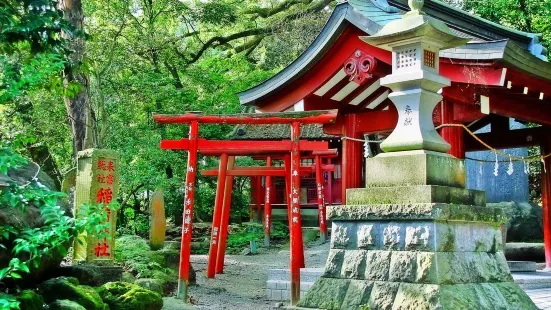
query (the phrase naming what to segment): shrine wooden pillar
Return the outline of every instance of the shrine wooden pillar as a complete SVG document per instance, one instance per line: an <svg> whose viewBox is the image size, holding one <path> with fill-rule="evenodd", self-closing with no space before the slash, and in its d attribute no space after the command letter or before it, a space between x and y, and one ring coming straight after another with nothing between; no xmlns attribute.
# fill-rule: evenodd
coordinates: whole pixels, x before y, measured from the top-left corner
<svg viewBox="0 0 551 310"><path fill-rule="evenodd" d="M209 253L207 269L207 278L214 278L216 272L216 268L218 249L218 244L221 220L222 219L223 205L224 200L226 179L228 159L228 155L225 153L220 156L219 170L216 193L215 203L213 215Z"/></svg>
<svg viewBox="0 0 551 310"><path fill-rule="evenodd" d="M441 135L443 139L447 141L451 146L449 153L457 158L461 159L465 159L464 134L464 129L460 127L442 127L441 131ZM441 102L442 124L454 124L454 106L453 102L444 100Z"/></svg>
<svg viewBox="0 0 551 310"><path fill-rule="evenodd" d="M189 137L190 145L188 155L186 179L186 183L184 184L185 192L181 246L180 257L179 276L177 298L187 301L188 296L189 276L190 265L191 243L194 202L194 189L196 176L198 137L198 121L191 121L190 124Z"/></svg>
<svg viewBox="0 0 551 310"><path fill-rule="evenodd" d="M327 198L328 205L332 205L333 203L333 179L333 175L331 171L327 171L328 181L327 180L328 192ZM331 165L331 158L329 158L328 161L328 165Z"/></svg>
<svg viewBox="0 0 551 310"><path fill-rule="evenodd" d="M324 185L323 175L321 167L322 163L321 162L321 158L318 154L315 158L315 165L316 185L317 191L318 213L318 218L320 230L320 238L323 243L327 242L326 241L327 235L326 214L324 198L324 188L323 183Z"/></svg>
<svg viewBox="0 0 551 310"><path fill-rule="evenodd" d="M272 176L266 176L265 183L265 193L264 216L264 233L265 237L264 239L265 247L269 248L270 246L271 222L272 214L271 201L270 197L272 189ZM271 157L268 156L266 162L268 167L272 167L272 162Z"/></svg>
<svg viewBox="0 0 551 310"><path fill-rule="evenodd" d="M288 223L289 229L291 226L291 180L290 178L291 174L291 170L290 168L291 164L291 160L290 155L285 155L284 158L285 183L285 195L286 199L285 199L287 206Z"/></svg>
<svg viewBox="0 0 551 310"><path fill-rule="evenodd" d="M301 220L300 203L300 150L299 146L300 132L300 123L294 121L291 126L291 139L292 143L291 150L291 173L290 177L291 183L291 217L292 215L290 230L290 246L291 294L291 305L296 305L300 298L300 268L303 268L304 261Z"/></svg>
<svg viewBox="0 0 551 310"><path fill-rule="evenodd" d="M262 223L262 202L263 198L262 189L262 178L263 177L259 176L255 178L256 195L255 200L256 200L256 204L254 209L253 216L252 220L258 223Z"/></svg>
<svg viewBox="0 0 551 310"><path fill-rule="evenodd" d="M218 244L218 252L216 264L216 274L220 274L223 273L224 267L225 253L228 234L228 228L230 216L231 202L233 186L234 176L226 176L226 180L224 197L223 206L222 216L220 226L220 232ZM233 170L235 163L235 156L229 156L227 166L227 170Z"/></svg>
<svg viewBox="0 0 551 310"><path fill-rule="evenodd" d="M546 265L546 270L551 270L551 157L547 157L544 161L544 166L541 172L542 180L542 204L543 220L544 242L545 259ZM546 141L543 142L540 148L542 155L546 155L551 153L551 138L547 137Z"/></svg>
<svg viewBox="0 0 551 310"><path fill-rule="evenodd" d="M346 138L342 140L342 197L342 203L346 205L346 189L351 188L361 188L362 170L362 161L363 163L362 155L363 143L359 141L356 141ZM356 127L356 120L357 116L354 114L348 114L344 116L343 137L357 139L361 138L360 133L357 132Z"/></svg>

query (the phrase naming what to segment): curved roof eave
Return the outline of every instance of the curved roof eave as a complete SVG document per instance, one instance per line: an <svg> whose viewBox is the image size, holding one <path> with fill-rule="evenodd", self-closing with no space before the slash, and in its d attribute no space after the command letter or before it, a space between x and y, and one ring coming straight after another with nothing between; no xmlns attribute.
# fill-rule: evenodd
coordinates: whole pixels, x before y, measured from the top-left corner
<svg viewBox="0 0 551 310"><path fill-rule="evenodd" d="M332 46L349 22L369 34L377 32L381 26L369 20L362 15L347 2L337 5L323 29L310 46L293 62L271 78L258 85L237 94L242 105L253 105L259 100L270 94L274 90L286 86L301 76L315 65L315 64Z"/></svg>
<svg viewBox="0 0 551 310"><path fill-rule="evenodd" d="M539 78L551 83L551 63L543 60L534 55L529 51L523 48L511 40L496 40L498 41L480 42L470 42L462 46L450 49L444 50L440 52L440 57L460 60L499 61L507 66Z"/></svg>

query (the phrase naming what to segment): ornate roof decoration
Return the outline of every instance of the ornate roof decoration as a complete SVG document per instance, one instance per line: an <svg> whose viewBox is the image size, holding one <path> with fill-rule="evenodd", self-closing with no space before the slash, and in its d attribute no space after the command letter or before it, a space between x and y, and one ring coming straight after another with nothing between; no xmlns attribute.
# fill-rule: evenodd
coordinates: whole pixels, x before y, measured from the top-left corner
<svg viewBox="0 0 551 310"><path fill-rule="evenodd" d="M374 5L385 12L390 13L398 13L399 11L397 8L393 7L388 4L387 0L370 0Z"/></svg>

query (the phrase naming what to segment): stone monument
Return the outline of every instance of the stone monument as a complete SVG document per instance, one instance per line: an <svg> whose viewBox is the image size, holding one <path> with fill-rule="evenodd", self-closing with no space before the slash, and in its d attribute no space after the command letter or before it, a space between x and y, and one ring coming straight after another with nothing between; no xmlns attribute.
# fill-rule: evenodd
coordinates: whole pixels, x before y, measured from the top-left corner
<svg viewBox="0 0 551 310"><path fill-rule="evenodd" d="M74 261L94 264L99 265L111 265L114 260L114 254L116 226L116 212L112 212L108 207L110 203L116 201L119 183L119 157L118 153L112 150L94 149L88 149L78 153L78 158L76 180L75 207L75 214L79 215L79 210L85 203L94 204L102 204L106 209L110 228L106 232L109 237L99 239L93 235L82 234L78 238L81 242L75 240L73 257Z"/></svg>
<svg viewBox="0 0 551 310"><path fill-rule="evenodd" d="M441 88L450 85L450 81L439 75L439 50L462 45L466 41L452 33L444 23L421 13L423 0L408 0L411 10L402 19L388 24L376 34L362 39L370 44L392 51L393 74L381 79L381 84L394 90L389 96L398 109L399 117L397 127L381 146L385 153L366 160L366 188L347 190L347 206L328 206L327 217L333 221L331 247L324 273L299 303L298 307L331 309L537 309L531 300L513 280L502 251L502 240L499 228L504 218L500 210L486 207L485 192L465 189L465 166L463 161L445 153L451 148L437 133L432 122L432 110L442 97L437 93Z"/></svg>

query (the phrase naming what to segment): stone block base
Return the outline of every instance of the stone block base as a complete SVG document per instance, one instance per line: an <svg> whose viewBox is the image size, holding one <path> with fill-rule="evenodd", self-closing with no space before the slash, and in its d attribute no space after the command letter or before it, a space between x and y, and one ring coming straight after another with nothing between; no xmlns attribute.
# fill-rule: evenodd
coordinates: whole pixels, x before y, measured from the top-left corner
<svg viewBox="0 0 551 310"><path fill-rule="evenodd" d="M314 285L310 291L300 302L297 306L302 307L324 309L390 309L394 310L403 309L421 310L426 309L524 309L538 309L518 285L513 282L489 283L480 283L445 285L374 281L328 278L320 278Z"/></svg>
<svg viewBox="0 0 551 310"><path fill-rule="evenodd" d="M465 176L465 166L463 161L447 154L433 152L429 151L420 150L418 151L408 151L396 153L384 153L372 158L366 162L366 187L410 186L421 185L435 185L457 187L465 187L466 183Z"/></svg>
<svg viewBox="0 0 551 310"><path fill-rule="evenodd" d="M431 203L457 204L464 205L485 206L486 202L486 195L484 191L470 190L462 188L434 185L418 185L414 186L376 187L367 188L347 189L347 205L391 204Z"/></svg>

